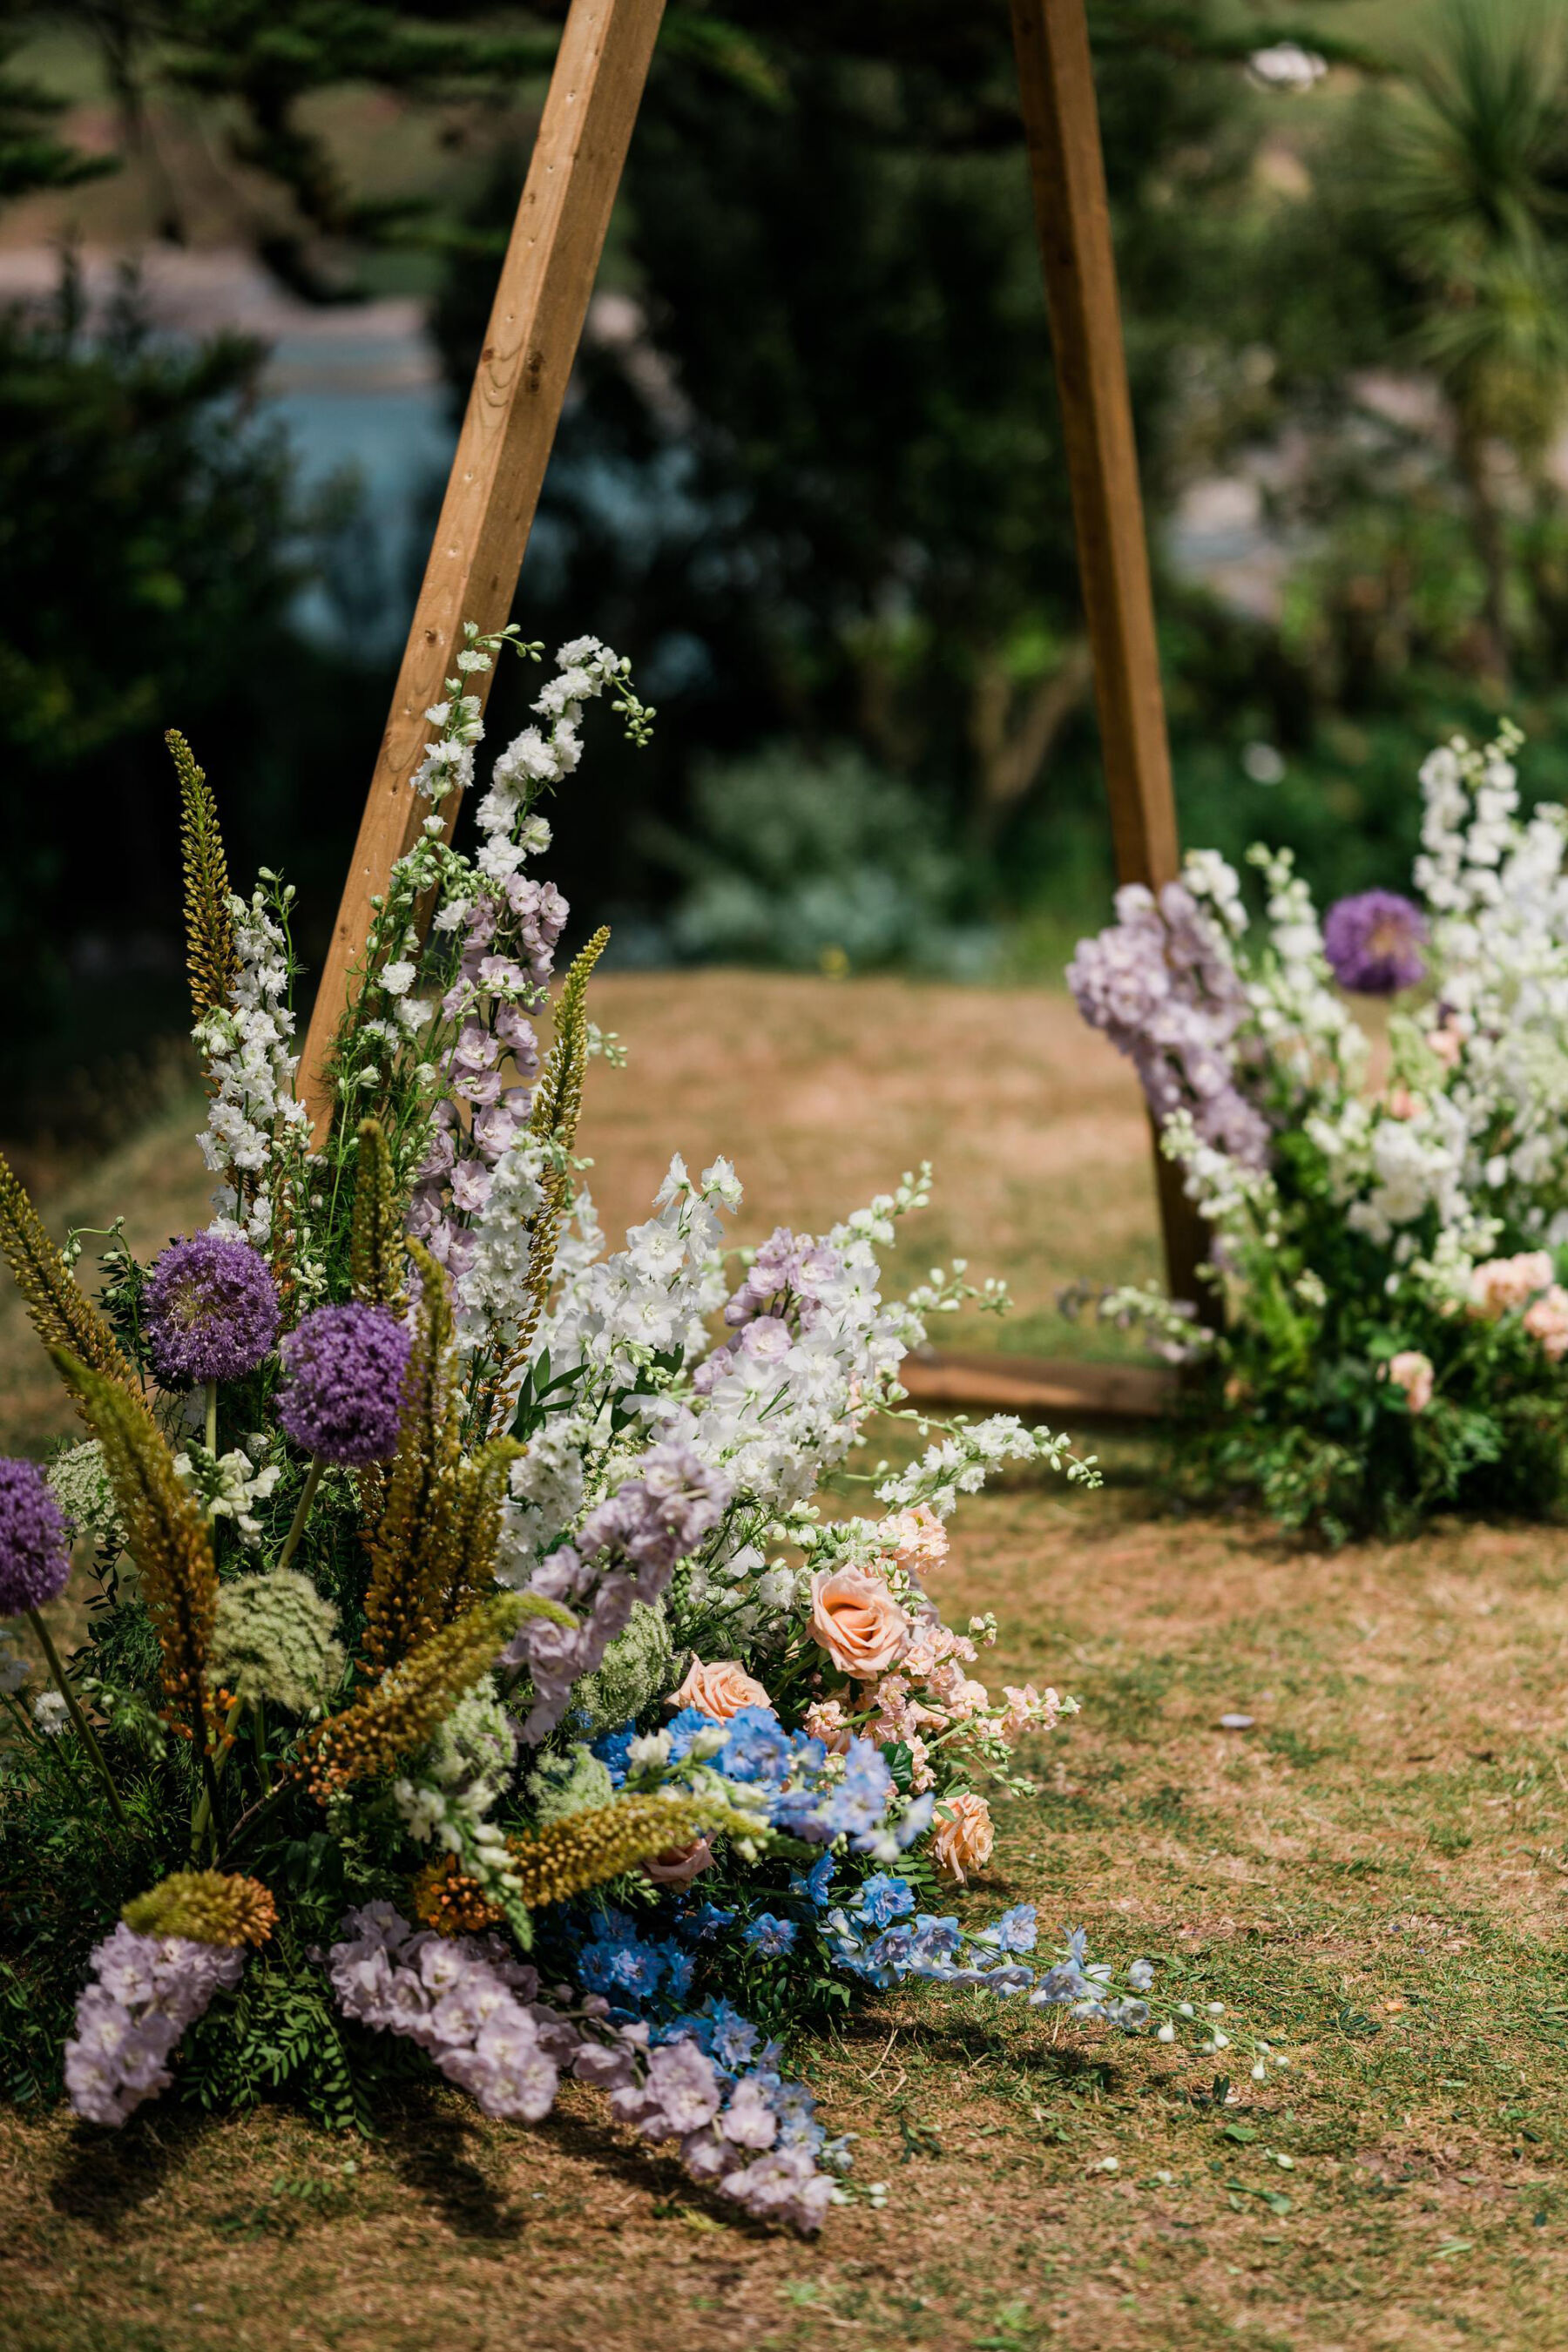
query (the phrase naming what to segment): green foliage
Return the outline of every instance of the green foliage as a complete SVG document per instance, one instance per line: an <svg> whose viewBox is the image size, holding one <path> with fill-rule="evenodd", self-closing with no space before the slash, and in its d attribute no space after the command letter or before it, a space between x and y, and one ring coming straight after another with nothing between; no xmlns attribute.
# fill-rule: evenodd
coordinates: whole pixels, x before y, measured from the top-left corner
<svg viewBox="0 0 1568 2352"><path fill-rule="evenodd" d="M968 977L985 963L990 945L984 931L958 923L970 877L944 838L947 822L940 803L874 768L860 751L846 745L814 761L795 746L777 742L739 761L703 763L693 782L693 833L664 828L649 838L663 860L682 875L686 886L670 919L671 940L682 956L802 969L866 970L897 965Z"/></svg>
<svg viewBox="0 0 1568 2352"><path fill-rule="evenodd" d="M268 2095L287 2093L325 2129L371 2131L371 2089L377 2078L409 2071L397 2063L395 2037L361 2034L335 2013L321 1971L308 1962L293 1930L286 1922L261 1953L251 1956L237 1990L219 1997L185 2038L178 2077L181 2096L206 2109L246 2108Z"/></svg>

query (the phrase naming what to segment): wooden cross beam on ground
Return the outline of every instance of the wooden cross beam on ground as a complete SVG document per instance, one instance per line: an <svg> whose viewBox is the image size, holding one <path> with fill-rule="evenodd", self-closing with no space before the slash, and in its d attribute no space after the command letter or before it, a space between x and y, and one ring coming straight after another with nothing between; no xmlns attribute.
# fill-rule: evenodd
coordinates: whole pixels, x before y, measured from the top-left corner
<svg viewBox="0 0 1568 2352"><path fill-rule="evenodd" d="M428 737L425 711L440 699L468 619L488 633L507 622L663 10L664 0L572 0L311 1019L302 1061L305 1098L318 1139L332 1116L325 1069L373 907L427 812L409 786ZM1179 854L1145 538L1084 0L1010 0L1037 222L1044 266L1119 880L1157 886L1175 877ZM1137 1368L997 1360L990 1389L984 1358L910 1368L915 1395L1145 1418L1162 1407L1161 1376ZM1202 1231L1170 1165L1155 1152L1165 1254L1173 1296L1196 1299Z"/></svg>

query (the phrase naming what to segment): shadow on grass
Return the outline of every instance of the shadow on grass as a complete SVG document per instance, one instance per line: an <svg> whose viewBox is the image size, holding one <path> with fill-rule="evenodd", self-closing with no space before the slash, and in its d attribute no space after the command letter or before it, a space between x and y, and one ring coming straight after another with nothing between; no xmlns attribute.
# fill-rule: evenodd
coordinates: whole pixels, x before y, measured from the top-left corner
<svg viewBox="0 0 1568 2352"><path fill-rule="evenodd" d="M169 2108L134 2118L118 2129L79 2122L72 2129L48 2191L53 2209L110 2240L121 2238L143 2206L156 2197L171 2176L197 2161L203 2144L219 2126L219 2118L190 2110Z"/></svg>
<svg viewBox="0 0 1568 2352"><path fill-rule="evenodd" d="M522 2233L525 2217L506 2189L490 2178L471 2153L480 2140L473 2117L435 2100L401 2104L395 2113L380 2118L380 2147L407 2189L441 2217L453 2233L472 2242L513 2243Z"/></svg>

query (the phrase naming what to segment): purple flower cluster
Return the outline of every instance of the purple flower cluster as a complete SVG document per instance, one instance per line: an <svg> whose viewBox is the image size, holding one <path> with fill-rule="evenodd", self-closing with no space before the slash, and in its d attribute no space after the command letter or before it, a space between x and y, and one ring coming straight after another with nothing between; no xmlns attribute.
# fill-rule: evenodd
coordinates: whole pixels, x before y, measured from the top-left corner
<svg viewBox="0 0 1568 2352"><path fill-rule="evenodd" d="M15 1616L47 1604L63 1590L69 1577L68 1524L42 1471L34 1463L19 1458L0 1458L0 1618Z"/></svg>
<svg viewBox="0 0 1568 2352"><path fill-rule="evenodd" d="M203 2015L217 1991L234 1989L243 1971L242 1951L174 1937L158 1937L136 1934L121 1922L92 1953L90 1979L77 2000L76 2034L66 2045L64 2074L70 2103L77 2115L102 2125L120 2125L142 2103L166 2088L171 2079L167 2061L187 2028Z"/></svg>
<svg viewBox="0 0 1568 2352"><path fill-rule="evenodd" d="M1081 1013L1135 1064L1152 1112L1161 1125L1182 1108L1190 1111L1200 1137L1246 1165L1261 1169L1267 1162L1270 1130L1237 1086L1231 1042L1247 1009L1245 995L1215 928L1184 885L1170 882L1156 898L1142 886L1128 886L1116 893L1117 923L1079 945L1066 974Z"/></svg>
<svg viewBox="0 0 1568 2352"><path fill-rule="evenodd" d="M387 1308L353 1303L315 1308L283 1342L280 1352L288 1380L278 1399L278 1419L295 1443L326 1462L358 1466L390 1458L396 1451L412 1342L406 1327Z"/></svg>
<svg viewBox="0 0 1568 2352"><path fill-rule="evenodd" d="M818 2229L833 2199L834 2183L815 2161L822 2129L812 2121L810 2097L800 2085L784 2084L768 2069L729 2076L693 2032L649 2050L645 2073L611 2089L610 2105L616 2117L656 2144L677 2140L680 2163L690 2177L710 2185L759 2219L788 2221L805 2232ZM619 2029L623 2046L647 2045L648 2028L635 2024Z"/></svg>
<svg viewBox="0 0 1568 2352"><path fill-rule="evenodd" d="M469 911L458 975L442 1003L443 1016L458 1029L441 1066L448 1097L437 1104L429 1147L411 1202L408 1228L456 1277L467 1272L473 1252L467 1223L485 1206L495 1165L528 1121L539 1057L536 1034L516 997L542 1002L553 965L554 951L570 909L556 887L513 873L500 889L480 895ZM523 1083L504 1087L500 1065L509 1055ZM457 1102L468 1104L471 1118L465 1128Z"/></svg>
<svg viewBox="0 0 1568 2352"><path fill-rule="evenodd" d="M763 1360L784 1356L795 1340L816 1327L846 1280L843 1260L832 1244L809 1235L797 1236L781 1225L757 1252L745 1280L726 1304L723 1319L741 1335L716 1349L695 1369L692 1384L700 1394L708 1394L742 1351Z"/></svg>
<svg viewBox="0 0 1568 2352"><path fill-rule="evenodd" d="M145 1292L147 1327L155 1371L164 1386L238 1378L255 1368L271 1349L280 1325L279 1301L267 1261L247 1243L205 1232L175 1241L154 1261Z"/></svg>
<svg viewBox="0 0 1568 2352"><path fill-rule="evenodd" d="M329 1974L342 2012L369 2026L406 2035L426 2051L440 2072L469 2093L485 2114L502 2119L537 2121L551 2111L563 2066L571 2064L581 2039L571 2025L537 2002L537 1970L510 1958L500 1939L443 1938L429 1931L415 1931L388 1903L377 1902L349 1915L342 1924L348 1935L331 1948Z"/></svg>
<svg viewBox="0 0 1568 2352"><path fill-rule="evenodd" d="M573 1543L558 1548L535 1572L529 1590L570 1606L590 1603L584 1621L568 1629L542 1617L527 1620L505 1654L506 1664L526 1667L532 1680L535 1702L522 1727L523 1739L535 1745L559 1723L575 1682L599 1666L608 1644L627 1624L636 1600L651 1605L661 1597L679 1561L693 1554L720 1524L730 1497L729 1482L679 1440L666 1440L647 1450L638 1475L589 1513Z"/></svg>
<svg viewBox="0 0 1568 2352"><path fill-rule="evenodd" d="M737 2075L701 2042L712 2021L691 2019L654 2047L645 2023L611 2024L607 2000L591 1995L582 2005L583 2027L539 1999L537 1971L509 1958L498 1938L445 1938L414 1929L388 1905L378 1902L349 1915L330 1956L330 1979L344 2013L372 2026L406 2035L426 2050L440 2071L469 2092L485 2114L534 2122L550 2111L563 2073L607 2091L615 2116L655 2145L676 2139L684 2168L761 2217L790 2221L804 2230L817 2228L832 2198L832 2181L814 2161L824 2137L813 2119L809 2095L765 2068Z"/></svg>
<svg viewBox="0 0 1568 2352"><path fill-rule="evenodd" d="M1328 910L1323 922L1323 950L1339 983L1350 992L1387 996L1416 984L1424 976L1426 966L1421 950L1429 934L1426 919L1416 905L1399 894L1373 888L1336 901Z"/></svg>

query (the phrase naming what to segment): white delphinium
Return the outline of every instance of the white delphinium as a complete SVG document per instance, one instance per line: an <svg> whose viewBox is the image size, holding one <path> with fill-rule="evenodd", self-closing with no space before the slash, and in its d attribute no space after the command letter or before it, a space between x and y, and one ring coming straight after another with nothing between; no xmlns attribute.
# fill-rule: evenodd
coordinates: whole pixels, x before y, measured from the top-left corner
<svg viewBox="0 0 1568 2352"><path fill-rule="evenodd" d="M999 1414L974 1424L960 1426L929 1446L919 1461L884 1481L877 1488L878 1498L895 1510L924 1505L944 1519L952 1516L961 1495L979 1492L995 1471L1009 1462L1039 1464L1065 1474L1070 1482L1094 1486L1101 1483L1095 1457L1076 1454L1069 1437L1024 1426L1016 1415Z"/></svg>
<svg viewBox="0 0 1568 2352"><path fill-rule="evenodd" d="M235 894L228 901L237 958L231 1008L213 1007L196 1023L193 1035L205 1065L210 1097L207 1123L196 1139L208 1169L227 1180L214 1198L214 1233L267 1247L279 1184L301 1184L309 1149L309 1113L294 1094L299 1055L290 1048L296 1021L288 1001L291 957L283 924L294 893L264 873L248 902ZM302 1258L294 1266L295 1278L306 1304L324 1294L323 1269Z"/></svg>
<svg viewBox="0 0 1568 2352"><path fill-rule="evenodd" d="M1267 890L1268 952L1248 968L1243 981L1253 1026L1268 1048L1271 1061L1286 1069L1296 1085L1310 1093L1329 1096L1359 1084L1370 1052L1367 1039L1333 987L1318 918L1307 883L1295 871L1292 854L1254 845L1247 860L1261 872Z"/></svg>
<svg viewBox="0 0 1568 2352"><path fill-rule="evenodd" d="M1249 1168L1199 1138L1189 1114L1180 1110L1165 1122L1160 1135L1160 1150L1184 1170L1185 1193L1194 1202L1220 1244L1243 1240L1257 1233L1272 1247L1279 1239L1278 1190L1268 1172Z"/></svg>
<svg viewBox="0 0 1568 2352"><path fill-rule="evenodd" d="M491 1173L484 1202L468 1228L475 1241L471 1262L456 1284L456 1333L458 1349L468 1353L482 1347L504 1349L504 1333L516 1322L524 1303L532 1255L531 1228L546 1201L544 1183L551 1163L550 1148L526 1132L501 1154Z"/></svg>

